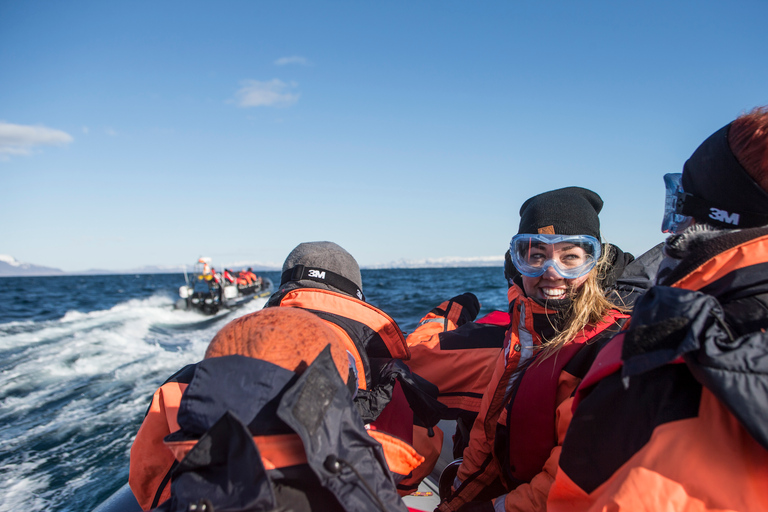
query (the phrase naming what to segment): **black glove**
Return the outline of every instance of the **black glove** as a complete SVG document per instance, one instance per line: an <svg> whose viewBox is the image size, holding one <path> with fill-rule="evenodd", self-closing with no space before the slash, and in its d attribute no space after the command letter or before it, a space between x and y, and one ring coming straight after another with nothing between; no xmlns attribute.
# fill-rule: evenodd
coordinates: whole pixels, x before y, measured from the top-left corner
<svg viewBox="0 0 768 512"><path fill-rule="evenodd" d="M383 382L381 385L375 386L368 390L358 389L357 395L353 401L364 423L369 423L376 420L385 407L391 401L394 384L394 379L390 382Z"/></svg>
<svg viewBox="0 0 768 512"><path fill-rule="evenodd" d="M494 512L493 502L489 501L472 501L466 503L459 508L457 512Z"/></svg>
<svg viewBox="0 0 768 512"><path fill-rule="evenodd" d="M481 306L477 297L472 292L467 292L452 298L449 300L462 306L462 311L457 325L462 325L468 322L474 321L478 314ZM451 306L449 305L448 309L450 310Z"/></svg>
<svg viewBox="0 0 768 512"><path fill-rule="evenodd" d="M442 419L447 418L447 407L437 400L438 388L427 380L412 372L408 366L400 360L391 359L380 368L378 380L373 389L382 386L393 386L396 379L400 382L402 390L409 405L414 414L414 424L424 427L431 432L433 427Z"/></svg>

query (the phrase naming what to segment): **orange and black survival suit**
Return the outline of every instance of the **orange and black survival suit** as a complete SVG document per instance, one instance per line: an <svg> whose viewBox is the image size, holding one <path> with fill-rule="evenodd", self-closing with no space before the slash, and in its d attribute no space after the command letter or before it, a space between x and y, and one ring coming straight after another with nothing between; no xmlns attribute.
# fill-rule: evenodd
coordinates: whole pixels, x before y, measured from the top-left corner
<svg viewBox="0 0 768 512"><path fill-rule="evenodd" d="M163 389L185 389L174 411L166 407L165 414L179 427L155 445L134 446L131 459L131 474L140 469L139 465L153 460L153 450L171 453L175 461L170 497L155 509L160 511L219 510L374 511L403 512L407 510L398 495L380 444L367 433L350 399L349 390L342 380L327 347L300 376L269 362L239 355L210 358L184 368L165 385ZM163 482L145 481L146 489L132 487L144 508L155 507L159 497L148 506L145 500L154 488L164 488ZM163 405L153 400L153 408Z"/></svg>
<svg viewBox="0 0 768 512"><path fill-rule="evenodd" d="M454 438L454 457L460 457L472 425L480 409L481 400L493 372L494 366L504 343L505 334L511 322L511 316L505 311L495 311L475 321L481 306L473 293L463 293L440 304L423 317L415 330L408 336L407 341L412 356L407 362L412 371L433 384L439 389L438 400L446 407L444 419L457 420L456 431Z"/></svg>
<svg viewBox="0 0 768 512"><path fill-rule="evenodd" d="M293 307L312 312L331 326L346 343L346 349L354 358L359 387L355 401L371 435L381 441L401 495L407 495L416 489L420 481L432 471L439 457L443 434L435 425L444 415L444 406L437 401L437 389L427 381L412 373L403 362L409 360L411 355L403 334L396 322L381 310L367 303L361 291L338 275L322 269L299 265L285 271L281 283L288 284L270 298L267 307ZM290 284L300 281L305 283L315 280L331 281L335 288L346 291L342 293L324 289L303 287L291 289Z"/></svg>
<svg viewBox="0 0 768 512"><path fill-rule="evenodd" d="M557 476L549 497L548 511L751 511L768 510L768 283L768 227L733 231L679 235L668 240L665 252L676 257L664 259L658 285L650 290L635 306L628 330L611 341L596 360L577 393L577 406L562 449Z"/></svg>
<svg viewBox="0 0 768 512"><path fill-rule="evenodd" d="M453 511L484 501L486 510L490 507L489 500L501 496L496 506L509 510L545 510L547 492L553 480L561 445L568 422L573 394L600 349L622 326L628 318L627 314L612 309L599 323L588 325L581 333L552 356L539 361L542 352L534 350L546 339L551 339L562 313L526 296L519 275L511 277L513 285L509 288L510 308L510 324L479 407L479 413L472 427L468 446L463 452L463 460L458 470L452 494L446 497L439 507L442 512ZM656 247L636 260L615 247L612 273L605 277L602 286L606 293L618 294L628 306L649 287L660 258L660 247Z"/></svg>

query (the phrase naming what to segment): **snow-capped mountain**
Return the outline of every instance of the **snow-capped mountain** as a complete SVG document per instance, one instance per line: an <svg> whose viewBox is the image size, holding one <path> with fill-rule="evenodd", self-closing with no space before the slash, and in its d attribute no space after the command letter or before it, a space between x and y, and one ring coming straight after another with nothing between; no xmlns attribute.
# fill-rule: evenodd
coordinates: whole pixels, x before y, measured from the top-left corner
<svg viewBox="0 0 768 512"><path fill-rule="evenodd" d="M61 269L46 267L18 261L13 256L0 254L0 276L34 276L57 275L63 275L64 273Z"/></svg>
<svg viewBox="0 0 768 512"><path fill-rule="evenodd" d="M362 268L369 269L385 269L408 268L436 268L479 267L491 267L496 266L503 267L504 263L504 256L488 256L484 257L452 257L430 258L415 260L409 260L403 259L385 263L370 265L362 265Z"/></svg>

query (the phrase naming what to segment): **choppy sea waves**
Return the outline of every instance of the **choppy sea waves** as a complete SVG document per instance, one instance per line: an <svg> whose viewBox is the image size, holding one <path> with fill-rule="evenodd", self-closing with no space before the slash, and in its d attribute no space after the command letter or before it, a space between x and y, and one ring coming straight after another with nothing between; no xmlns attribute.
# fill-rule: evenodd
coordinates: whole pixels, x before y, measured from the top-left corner
<svg viewBox="0 0 768 512"><path fill-rule="evenodd" d="M185 365L200 360L212 336L228 321L262 308L267 299L255 299L238 310L211 317L173 309L178 287L184 283L183 275L169 275L2 278L0 290L0 497L0 511L90 511L127 481L129 449L155 390L169 376ZM505 283L499 268L465 269L363 270L364 290L370 302L388 312L406 332L414 329L420 317L441 301L464 291L472 291L480 297L484 312L506 308ZM280 282L278 273L266 273L274 282Z"/></svg>

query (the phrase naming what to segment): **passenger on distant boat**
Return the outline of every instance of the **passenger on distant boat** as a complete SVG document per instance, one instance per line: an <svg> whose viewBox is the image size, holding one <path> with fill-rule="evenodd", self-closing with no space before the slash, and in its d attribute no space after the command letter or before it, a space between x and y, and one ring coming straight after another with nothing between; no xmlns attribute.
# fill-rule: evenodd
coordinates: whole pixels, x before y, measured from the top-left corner
<svg viewBox="0 0 768 512"><path fill-rule="evenodd" d="M235 279L230 270L225 268L225 269L223 273L223 277L225 281L231 284L235 284Z"/></svg>
<svg viewBox="0 0 768 512"><path fill-rule="evenodd" d="M207 273L204 269L204 273L201 276L204 280L212 282L217 286L220 286L221 282L221 278L220 274L216 272L215 268L210 267Z"/></svg>
<svg viewBox="0 0 768 512"><path fill-rule="evenodd" d="M548 510L555 511L726 511L768 511L768 270L768 107L761 107L733 121L706 139L685 163L682 174L666 175L667 199L662 231L672 234L666 240L656 286L638 301L627 329L606 346L576 392L576 408L563 445L557 475L549 495Z"/></svg>
<svg viewBox="0 0 768 512"><path fill-rule="evenodd" d="M601 243L599 213L604 203L597 193L580 187L568 187L533 196L521 206L519 230L510 245L505 267L510 305L507 313L497 311L475 322L462 321L461 314L473 302L459 296L433 310L407 340L413 356L409 363L413 371L438 386L441 400L459 420L476 417L457 473L452 486L441 481L441 489L449 489L438 510L544 510L548 491L553 479L566 422L570 413L571 395L602 345L623 326L634 299L650 285L648 273L659 260L658 249L637 260L614 245Z"/></svg>
<svg viewBox="0 0 768 512"><path fill-rule="evenodd" d="M253 272L251 267L250 267L245 271L245 275L249 282L253 284L258 282L260 278Z"/></svg>

